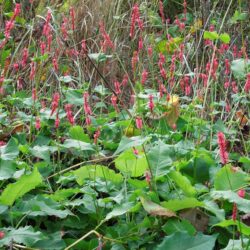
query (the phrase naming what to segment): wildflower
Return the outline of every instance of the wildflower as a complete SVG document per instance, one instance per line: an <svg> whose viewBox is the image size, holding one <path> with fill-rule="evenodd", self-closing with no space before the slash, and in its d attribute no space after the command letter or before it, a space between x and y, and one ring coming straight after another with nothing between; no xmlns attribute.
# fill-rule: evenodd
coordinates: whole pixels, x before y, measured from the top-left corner
<svg viewBox="0 0 250 250"><path fill-rule="evenodd" d="M21 63L22 67L25 67L27 63L28 57L28 49L26 48L23 49L22 59Z"/></svg>
<svg viewBox="0 0 250 250"><path fill-rule="evenodd" d="M18 15L19 17L19 15L21 12L21 4L17 3L16 3L14 11L14 15L13 15L12 19L15 19Z"/></svg>
<svg viewBox="0 0 250 250"><path fill-rule="evenodd" d="M221 163L224 165L228 163L228 153L226 149L226 141L225 136L222 132L218 132L217 137L218 139L217 140L219 147L219 151L220 155Z"/></svg>
<svg viewBox="0 0 250 250"><path fill-rule="evenodd" d="M1 140L0 143L0 147L7 145L6 144L6 142ZM1 240L1 236L0 238Z"/></svg>
<svg viewBox="0 0 250 250"><path fill-rule="evenodd" d="M131 23L130 28L130 33L129 35L132 39L134 36L136 22L138 25L140 30L142 31L143 29L143 23L141 19L140 20L140 15L139 8L138 4L135 4L132 9Z"/></svg>
<svg viewBox="0 0 250 250"><path fill-rule="evenodd" d="M61 30L63 37L63 38L65 41L68 37L68 33L67 28L68 20L65 16L63 19L63 21L61 25Z"/></svg>
<svg viewBox="0 0 250 250"><path fill-rule="evenodd" d="M20 76L17 81L17 89L19 90L23 89L23 80Z"/></svg>
<svg viewBox="0 0 250 250"><path fill-rule="evenodd" d="M148 72L145 68L142 73L142 77L141 84L144 85L147 80L148 76Z"/></svg>
<svg viewBox="0 0 250 250"><path fill-rule="evenodd" d="M86 91L83 95L84 101L84 109L85 115L90 115L92 113L91 108L89 104L89 99L88 101L89 95Z"/></svg>
<svg viewBox="0 0 250 250"><path fill-rule="evenodd" d="M149 95L149 108L151 112L153 112L154 106L155 106L153 100L153 95Z"/></svg>
<svg viewBox="0 0 250 250"><path fill-rule="evenodd" d="M73 7L70 7L70 12L71 20L71 24L72 26L71 25L73 32L75 29L75 11Z"/></svg>
<svg viewBox="0 0 250 250"><path fill-rule="evenodd" d="M245 196L245 190L244 189L240 189L237 193L239 197L244 198Z"/></svg>
<svg viewBox="0 0 250 250"><path fill-rule="evenodd" d="M122 85L118 82L120 81L115 81L114 83L115 91L116 95L122 94L121 93L120 85Z"/></svg>
<svg viewBox="0 0 250 250"><path fill-rule="evenodd" d="M238 87L235 81L234 81L230 84L232 85L232 89L234 93L238 93Z"/></svg>
<svg viewBox="0 0 250 250"><path fill-rule="evenodd" d="M244 91L247 93L249 93L250 91L250 73L247 74L247 79L244 87Z"/></svg>
<svg viewBox="0 0 250 250"><path fill-rule="evenodd" d="M81 47L82 51L84 54L87 53L87 49L86 40L82 40L81 43Z"/></svg>
<svg viewBox="0 0 250 250"><path fill-rule="evenodd" d="M114 49L115 47L113 43L110 38L110 37L107 33L105 29L104 24L105 23L101 22L99 23L100 31L100 32L103 38L102 47L103 51L105 52L107 48L109 48Z"/></svg>
<svg viewBox="0 0 250 250"><path fill-rule="evenodd" d="M45 54L46 44L45 42L40 42L40 45L41 55L44 55Z"/></svg>
<svg viewBox="0 0 250 250"><path fill-rule="evenodd" d="M160 0L159 3L159 10L162 21L163 25L165 22L164 8L162 0Z"/></svg>
<svg viewBox="0 0 250 250"><path fill-rule="evenodd" d="M36 130L39 130L41 127L41 122L39 117L36 117L35 126Z"/></svg>
<svg viewBox="0 0 250 250"><path fill-rule="evenodd" d="M153 53L153 49L152 46L149 46L147 50L148 52L149 57L152 57Z"/></svg>
<svg viewBox="0 0 250 250"><path fill-rule="evenodd" d="M86 121L86 125L89 125L87 126L91 125L91 120L89 116L86 116L85 123Z"/></svg>
<svg viewBox="0 0 250 250"><path fill-rule="evenodd" d="M137 129L141 130L143 128L143 124L142 119L141 117L136 117L136 125Z"/></svg>
<svg viewBox="0 0 250 250"><path fill-rule="evenodd" d="M72 125L74 125L74 119L72 111L72 105L70 104L66 104L65 107L65 109L68 120L71 124Z"/></svg>
<svg viewBox="0 0 250 250"><path fill-rule="evenodd" d="M146 171L145 174L145 179L149 186L151 185L151 173L148 171Z"/></svg>
<svg viewBox="0 0 250 250"><path fill-rule="evenodd" d="M101 132L99 127L96 132L94 134L94 144L97 144L97 141L100 136Z"/></svg>
<svg viewBox="0 0 250 250"><path fill-rule="evenodd" d="M52 104L50 117L51 116L52 116L58 107L59 106L60 96L60 95L57 91L53 96Z"/></svg>
<svg viewBox="0 0 250 250"><path fill-rule="evenodd" d="M36 90L34 87L32 90L32 100L35 102L37 98L37 95Z"/></svg>
<svg viewBox="0 0 250 250"><path fill-rule="evenodd" d="M10 33L11 31L14 27L14 21L10 20L11 21L6 21L5 25L5 29L4 34L6 39L9 39L10 37Z"/></svg>
<svg viewBox="0 0 250 250"><path fill-rule="evenodd" d="M2 231L0 231L0 240L4 238L5 237L5 233Z"/></svg>
<svg viewBox="0 0 250 250"><path fill-rule="evenodd" d="M118 112L117 100L117 96L113 94L111 98L111 102L116 111Z"/></svg>
<svg viewBox="0 0 250 250"><path fill-rule="evenodd" d="M29 78L30 76L30 80L33 80L35 76L36 71L35 73L36 67L35 66L35 62L31 62L30 65L31 69L30 74Z"/></svg>
<svg viewBox="0 0 250 250"><path fill-rule="evenodd" d="M136 69L136 66L139 60L138 52L136 50L135 52L134 50L133 55L131 62L133 72L135 73Z"/></svg>
<svg viewBox="0 0 250 250"><path fill-rule="evenodd" d="M133 146L133 151L134 155L139 155L139 150L134 147Z"/></svg>
<svg viewBox="0 0 250 250"><path fill-rule="evenodd" d="M138 51L141 51L143 48L143 40L141 36L139 38L138 47Z"/></svg>
<svg viewBox="0 0 250 250"><path fill-rule="evenodd" d="M126 86L128 82L129 77L128 76L126 73L123 77L123 79L121 84L124 86Z"/></svg>
<svg viewBox="0 0 250 250"><path fill-rule="evenodd" d="M52 60L54 70L57 72L58 72L59 68L57 61L58 60L54 57Z"/></svg>
<svg viewBox="0 0 250 250"><path fill-rule="evenodd" d="M58 128L60 124L60 121L58 113L56 116L55 124L55 128Z"/></svg>

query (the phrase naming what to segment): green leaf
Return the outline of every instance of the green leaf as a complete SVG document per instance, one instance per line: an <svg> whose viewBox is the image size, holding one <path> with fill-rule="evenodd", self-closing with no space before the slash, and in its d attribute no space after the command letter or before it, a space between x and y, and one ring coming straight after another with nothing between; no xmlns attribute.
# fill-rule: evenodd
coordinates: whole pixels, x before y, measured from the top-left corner
<svg viewBox="0 0 250 250"><path fill-rule="evenodd" d="M186 199L178 200L173 200L165 201L161 203L164 207L170 209L174 211L177 211L189 208L202 207L204 206L204 203L197 200L198 199L192 198L184 198Z"/></svg>
<svg viewBox="0 0 250 250"><path fill-rule="evenodd" d="M69 83L73 81L72 77L69 75L65 76L62 76L58 79L61 81L65 83Z"/></svg>
<svg viewBox="0 0 250 250"><path fill-rule="evenodd" d="M218 199L228 200L228 201L232 203L236 203L237 205L238 210L246 213L250 213L250 200L244 199L238 196L238 194L232 191L214 191L210 192L211 197L217 200Z"/></svg>
<svg viewBox="0 0 250 250"><path fill-rule="evenodd" d="M185 195L190 196L195 196L197 192L196 191L196 190L188 179L187 177L183 176L180 172L176 171L171 171L168 175L182 190Z"/></svg>
<svg viewBox="0 0 250 250"><path fill-rule="evenodd" d="M250 227L246 225L238 220L235 221L231 219L232 220L225 220L221 222L214 225L212 226L215 227L219 227L226 228L230 226L237 226L237 231L238 231L247 236L250 236Z"/></svg>
<svg viewBox="0 0 250 250"><path fill-rule="evenodd" d="M35 146L34 147L30 149L31 154L36 157L42 159L47 162L50 162L50 147L48 146L44 146L46 145L42 146L37 145Z"/></svg>
<svg viewBox="0 0 250 250"><path fill-rule="evenodd" d="M5 232L5 236L4 238L0 240L0 247L7 246L9 246L12 241L16 243L23 244L27 246L32 246L39 240L43 239L43 235L39 232L35 232L33 228L31 226L27 226L25 227L21 227L17 229L11 228L7 228L2 230Z"/></svg>
<svg viewBox="0 0 250 250"><path fill-rule="evenodd" d="M23 201L21 201L16 204L15 209L17 209L17 211L27 215L36 217L37 216L54 216L60 218L65 218L69 215L73 215L72 214L68 209L63 210L61 209L61 205L58 203L47 197L44 197L40 195L38 195L30 199Z"/></svg>
<svg viewBox="0 0 250 250"><path fill-rule="evenodd" d="M81 168L74 171L72 173L76 178L76 180L79 185L83 185L85 179L97 180L95 179L97 178L101 178L110 181L114 183L121 183L123 180L123 178L121 174L115 173L115 171L105 166L99 165L88 165L81 167Z"/></svg>
<svg viewBox="0 0 250 250"><path fill-rule="evenodd" d="M169 236L166 236L161 244L156 247L155 250L199 250L204 249L209 250L213 250L217 236L218 235L207 236L209 235L204 235L200 233L194 236L190 236L188 233L180 232L176 232L176 233Z"/></svg>
<svg viewBox="0 0 250 250"><path fill-rule="evenodd" d="M68 103L80 106L83 105L83 101L82 92L81 92L78 90L72 89L68 89L65 95L66 95L66 100Z"/></svg>
<svg viewBox="0 0 250 250"><path fill-rule="evenodd" d="M235 59L237 60L233 60L231 64L231 69L235 78L242 79L243 81L246 77L246 75L249 71L250 73L250 60L244 59Z"/></svg>
<svg viewBox="0 0 250 250"><path fill-rule="evenodd" d="M60 231L53 233L49 233L46 239L40 240L36 242L33 246L35 248L46 250L51 250L49 249L58 250L65 249L66 245L63 239L62 240L62 235Z"/></svg>
<svg viewBox="0 0 250 250"><path fill-rule="evenodd" d="M106 221L111 219L111 218L120 216L128 212L134 207L134 203L130 202L129 203L125 203L119 206L114 208L111 212L107 214L104 220Z"/></svg>
<svg viewBox="0 0 250 250"><path fill-rule="evenodd" d="M189 221L184 219L185 220L180 220L176 218L172 218L167 221L167 222L162 228L165 233L169 235L178 232L186 232L190 235L194 235L196 233L196 229L193 226Z"/></svg>
<svg viewBox="0 0 250 250"><path fill-rule="evenodd" d="M227 247L222 249L223 250L242 250L246 248L244 247L247 247L249 240L247 239L238 240L232 239L234 240L229 240ZM243 242L243 247L242 244L242 240Z"/></svg>
<svg viewBox="0 0 250 250"><path fill-rule="evenodd" d="M222 168L216 173L214 181L214 185L216 190L236 190L241 188L248 184L248 178L247 174L242 171L238 171L234 172L229 165L227 165Z"/></svg>
<svg viewBox="0 0 250 250"><path fill-rule="evenodd" d="M138 136L127 138L129 137L123 136L121 139L120 143L117 149L114 154L115 155L116 155L124 151L133 147L135 147L143 145L149 138L147 137Z"/></svg>
<svg viewBox="0 0 250 250"><path fill-rule="evenodd" d="M163 176L169 173L170 167L171 165L172 167L172 160L171 158L175 153L174 147L172 145L168 145L164 143L161 141L159 141L158 145L157 145L150 149L147 155L149 163L152 172L154 177Z"/></svg>
<svg viewBox="0 0 250 250"><path fill-rule="evenodd" d="M231 39L229 35L230 34L224 33L219 36L219 37L222 42L226 44L229 44Z"/></svg>
<svg viewBox="0 0 250 250"><path fill-rule="evenodd" d="M204 34L204 39L213 40L211 41L218 39L219 37L218 33L214 31L213 32L205 31Z"/></svg>
<svg viewBox="0 0 250 250"><path fill-rule="evenodd" d="M80 126L72 126L69 130L69 134L70 138L76 140L84 142L89 143L91 142L89 137L86 133L85 135L83 128Z"/></svg>
<svg viewBox="0 0 250 250"><path fill-rule="evenodd" d="M99 63L99 62L103 62L107 60L108 58L112 58L112 55L107 55L103 53L90 53L92 54L88 54L89 58L93 59L94 60Z"/></svg>
<svg viewBox="0 0 250 250"><path fill-rule="evenodd" d="M146 170L148 169L148 165L146 157L144 153L140 151L137 157L131 149L125 151L121 154L115 159L115 167L121 171L121 172L129 174L132 177L138 177L144 175Z"/></svg>
<svg viewBox="0 0 250 250"><path fill-rule="evenodd" d="M67 200L67 198L78 193L81 193L81 190L76 188L70 188L66 189L63 189L57 190L54 194L46 196L48 197L55 201L63 201Z"/></svg>
<svg viewBox="0 0 250 250"><path fill-rule="evenodd" d="M63 147L68 149L73 148L83 151L96 151L95 147L92 144L88 143L73 139L68 139L66 140L65 140L63 145L62 145Z"/></svg>
<svg viewBox="0 0 250 250"><path fill-rule="evenodd" d="M155 203L150 200L148 200L142 197L140 197L140 199L144 209L151 215L158 216L171 217L175 217L176 215L173 211L161 206L156 203Z"/></svg>
<svg viewBox="0 0 250 250"><path fill-rule="evenodd" d="M21 197L33 189L40 185L43 181L41 176L36 167L31 174L22 176L18 181L12 184L8 184L7 186L2 193L0 197L0 201L2 204L12 206L16 199L17 199Z"/></svg>
<svg viewBox="0 0 250 250"><path fill-rule="evenodd" d="M19 152L17 144L14 138L11 138L7 144L7 145L0 147L0 159L3 160L13 160L18 156Z"/></svg>
<svg viewBox="0 0 250 250"><path fill-rule="evenodd" d="M3 180L4 180L8 179L12 177L16 170L16 163L13 161L8 161L0 160L0 181Z"/></svg>

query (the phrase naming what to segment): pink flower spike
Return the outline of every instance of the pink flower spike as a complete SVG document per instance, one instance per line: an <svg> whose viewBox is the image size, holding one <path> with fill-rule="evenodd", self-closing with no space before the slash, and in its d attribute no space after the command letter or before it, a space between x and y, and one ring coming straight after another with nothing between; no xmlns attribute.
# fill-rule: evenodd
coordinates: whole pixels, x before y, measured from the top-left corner
<svg viewBox="0 0 250 250"><path fill-rule="evenodd" d="M219 146L219 151L220 155L221 163L224 165L228 163L228 152L226 150L226 141L225 136L222 132L218 132L217 137L218 137L217 141Z"/></svg>
<svg viewBox="0 0 250 250"><path fill-rule="evenodd" d="M245 197L245 193L246 193L244 189L241 189L237 192L239 197L244 198Z"/></svg>
<svg viewBox="0 0 250 250"><path fill-rule="evenodd" d="M143 124L142 119L141 117L137 117L136 120L136 125L137 129L141 130L143 128Z"/></svg>
<svg viewBox="0 0 250 250"><path fill-rule="evenodd" d="M36 117L35 127L37 131L38 130L41 128L41 122L39 117Z"/></svg>

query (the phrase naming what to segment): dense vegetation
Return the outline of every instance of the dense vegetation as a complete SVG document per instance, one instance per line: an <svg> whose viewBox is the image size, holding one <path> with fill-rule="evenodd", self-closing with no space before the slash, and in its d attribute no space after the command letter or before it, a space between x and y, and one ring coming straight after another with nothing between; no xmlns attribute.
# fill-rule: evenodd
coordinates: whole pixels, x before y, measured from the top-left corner
<svg viewBox="0 0 250 250"><path fill-rule="evenodd" d="M28 0L20 1L0 0L0 249L70 249L155 250L219 249L230 250L250 249L250 140L249 127L250 93L249 22L250 2L241 0L212 1L208 0L151 0L125 1L121 0L63 1L46 1Z"/></svg>

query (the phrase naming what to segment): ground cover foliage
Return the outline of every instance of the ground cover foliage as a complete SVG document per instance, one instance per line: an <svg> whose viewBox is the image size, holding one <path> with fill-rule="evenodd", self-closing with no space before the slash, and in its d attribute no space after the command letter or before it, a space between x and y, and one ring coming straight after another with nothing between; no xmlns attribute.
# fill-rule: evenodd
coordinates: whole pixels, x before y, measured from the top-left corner
<svg viewBox="0 0 250 250"><path fill-rule="evenodd" d="M121 1L20 1L0 0L0 235L0 249L110 249L114 250L135 249L175 250L200 249L250 249L250 193L249 184L250 156L249 121L250 99L249 18L250 3L242 0L202 1Z"/></svg>

